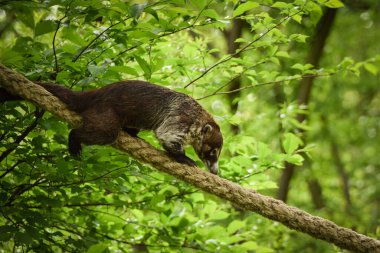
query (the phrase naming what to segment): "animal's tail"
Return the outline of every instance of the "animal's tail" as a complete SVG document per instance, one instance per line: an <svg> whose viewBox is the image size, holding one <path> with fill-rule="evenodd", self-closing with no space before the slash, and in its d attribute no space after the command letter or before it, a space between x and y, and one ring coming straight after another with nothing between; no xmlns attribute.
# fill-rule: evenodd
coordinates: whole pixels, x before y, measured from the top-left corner
<svg viewBox="0 0 380 253"><path fill-rule="evenodd" d="M59 98L62 102L66 103L70 108L73 108L75 103L74 101L75 97L75 93L69 89L63 86L55 84L47 83L39 83L35 82L44 88L55 96ZM4 88L0 88L0 103L3 103L7 101L22 100L24 99L20 97L20 96L12 94L5 89Z"/></svg>
<svg viewBox="0 0 380 253"><path fill-rule="evenodd" d="M41 86L58 98L63 102L73 109L75 103L74 102L75 97L75 92L61 85L54 84L50 83L35 83Z"/></svg>

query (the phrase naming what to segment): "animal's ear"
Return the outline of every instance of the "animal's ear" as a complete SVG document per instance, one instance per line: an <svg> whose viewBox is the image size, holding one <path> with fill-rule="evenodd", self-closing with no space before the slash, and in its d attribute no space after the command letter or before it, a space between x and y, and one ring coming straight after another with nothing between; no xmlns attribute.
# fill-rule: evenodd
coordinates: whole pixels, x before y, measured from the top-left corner
<svg viewBox="0 0 380 253"><path fill-rule="evenodd" d="M213 128L210 124L206 124L203 128L203 132L206 133L211 132Z"/></svg>

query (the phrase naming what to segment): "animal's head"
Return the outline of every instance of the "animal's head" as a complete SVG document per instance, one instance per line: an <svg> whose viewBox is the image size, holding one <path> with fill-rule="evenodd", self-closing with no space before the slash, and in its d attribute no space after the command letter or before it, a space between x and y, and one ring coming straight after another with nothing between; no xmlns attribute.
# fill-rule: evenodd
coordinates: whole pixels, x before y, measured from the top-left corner
<svg viewBox="0 0 380 253"><path fill-rule="evenodd" d="M210 122L205 124L202 128L200 135L200 142L194 148L197 154L202 161L210 171L210 172L214 174L218 174L218 160L223 144L223 138L219 126L214 122Z"/></svg>

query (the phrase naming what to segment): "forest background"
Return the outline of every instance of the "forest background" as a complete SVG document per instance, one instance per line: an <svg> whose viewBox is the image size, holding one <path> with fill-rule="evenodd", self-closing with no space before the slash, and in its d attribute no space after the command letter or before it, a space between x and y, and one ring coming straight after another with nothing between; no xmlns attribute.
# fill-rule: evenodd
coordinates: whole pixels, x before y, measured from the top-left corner
<svg viewBox="0 0 380 253"><path fill-rule="evenodd" d="M77 90L93 89L124 79L146 80L187 94L197 99L216 119L221 126L225 141L220 161L220 176L248 188L279 199L298 208L374 238L379 238L380 208L380 136L380 98L379 81L380 59L380 4L377 0L355 1L323 0L263 1L118 1L47 0L43 1L0 1L0 63L22 74L32 81L55 82ZM18 101L0 104L0 249L4 252L288 252L342 252L336 246L289 229L283 225L249 212L139 162L111 147L85 146L81 161L71 158L67 151L67 124L32 104ZM152 133L145 131L139 136L160 148ZM197 160L192 149L186 152Z"/></svg>

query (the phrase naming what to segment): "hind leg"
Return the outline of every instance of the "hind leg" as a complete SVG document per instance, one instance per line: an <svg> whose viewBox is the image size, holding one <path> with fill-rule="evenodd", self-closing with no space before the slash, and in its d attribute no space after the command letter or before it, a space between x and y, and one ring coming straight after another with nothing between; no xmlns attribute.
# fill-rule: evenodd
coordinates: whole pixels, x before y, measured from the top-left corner
<svg viewBox="0 0 380 253"><path fill-rule="evenodd" d="M80 130L78 129L72 129L69 134L68 139L68 148L70 155L71 155L75 157L79 157L81 154L82 149L81 145L80 136ZM79 134L78 132L79 130Z"/></svg>
<svg viewBox="0 0 380 253"><path fill-rule="evenodd" d="M113 143L116 139L120 130L120 125L118 117L115 113L111 108L102 109L100 108L88 110L82 113L83 119L83 125L79 128L71 130L69 135L68 142L68 148L71 155L75 156L79 156L81 153L81 143L89 145L105 145Z"/></svg>

